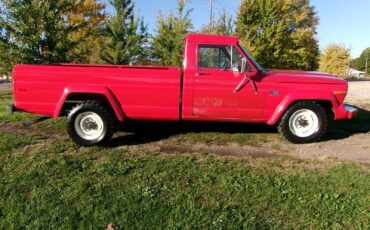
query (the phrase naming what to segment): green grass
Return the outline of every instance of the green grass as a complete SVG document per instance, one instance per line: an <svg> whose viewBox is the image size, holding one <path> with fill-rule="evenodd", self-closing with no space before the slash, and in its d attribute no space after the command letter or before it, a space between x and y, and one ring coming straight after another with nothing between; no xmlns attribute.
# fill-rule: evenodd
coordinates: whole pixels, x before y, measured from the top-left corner
<svg viewBox="0 0 370 230"><path fill-rule="evenodd" d="M4 99L5 97L7 99L12 97L11 91L7 90L1 90L0 88L0 98Z"/></svg>
<svg viewBox="0 0 370 230"><path fill-rule="evenodd" d="M244 160L193 154L185 155L171 155L137 145L132 148L128 146L83 148L72 143L63 130L64 120L49 120L29 130L18 130L0 129L0 229L105 229L109 223L113 223L123 229L304 229L370 229L370 165L365 164L306 161L285 157L250 159ZM235 132L227 133L212 131L210 132L195 132L175 133L174 138L168 137L168 141L213 144L226 144L230 142L257 147L278 137L276 133L245 133ZM0 123L12 127L31 116L20 113L14 117L5 117L2 100L0 107ZM363 113L354 123L369 118ZM342 123L346 127L350 128L350 123ZM274 144L273 148L279 149L282 147Z"/></svg>
<svg viewBox="0 0 370 230"><path fill-rule="evenodd" d="M42 147L36 148L32 144L29 154L19 154L19 148L0 155L1 164L0 171L0 228L59 229L71 228L102 229L109 223L113 223L125 229L192 228L250 228L254 229L269 228L313 228L317 229L338 228L368 229L370 225L370 174L368 165L343 164L325 169L318 170L302 167L298 169L285 166L294 163L306 164L304 162L287 158L266 159L254 162L257 166L247 161L191 156L177 156L173 157L146 152L129 153L123 150L104 148L80 148L66 140L52 142Z"/></svg>
<svg viewBox="0 0 370 230"><path fill-rule="evenodd" d="M5 97L10 98L12 95L12 89L6 88L1 88L0 86L0 97Z"/></svg>
<svg viewBox="0 0 370 230"><path fill-rule="evenodd" d="M5 134L0 132L0 154L3 154L8 153L14 150L22 147L26 145L34 143L33 138L24 138L23 136L15 134Z"/></svg>

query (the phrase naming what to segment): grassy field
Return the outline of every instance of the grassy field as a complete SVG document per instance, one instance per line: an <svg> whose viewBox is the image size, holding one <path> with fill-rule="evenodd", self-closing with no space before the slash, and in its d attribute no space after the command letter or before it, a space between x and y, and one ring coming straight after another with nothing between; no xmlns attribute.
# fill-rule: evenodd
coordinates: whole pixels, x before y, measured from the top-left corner
<svg viewBox="0 0 370 230"><path fill-rule="evenodd" d="M286 157L274 157L251 159L237 159L196 154L168 154L140 145L140 140L134 139L138 144L127 148L125 144L103 147L84 148L75 145L68 139L63 128L64 120L49 121L24 130L18 122L34 116L20 114L10 117L5 116L5 104L11 100L8 94L2 92L0 99L0 229L104 229L109 223L113 223L123 229L183 229L243 229L370 229L370 165L350 163L305 161ZM247 134L211 132L207 134L201 133L174 134L159 138L175 140L175 144L183 142L194 144L199 142L223 144L229 140L242 145L258 146L273 139L279 138L276 133L267 133Z"/></svg>

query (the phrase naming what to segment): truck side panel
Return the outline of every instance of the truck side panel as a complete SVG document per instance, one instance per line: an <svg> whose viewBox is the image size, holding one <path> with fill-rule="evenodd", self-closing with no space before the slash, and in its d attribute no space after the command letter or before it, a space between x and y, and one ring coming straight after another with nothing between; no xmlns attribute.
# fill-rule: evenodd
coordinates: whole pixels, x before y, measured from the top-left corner
<svg viewBox="0 0 370 230"><path fill-rule="evenodd" d="M14 91L15 97L15 106L18 110L48 116L54 116L58 107L58 103L65 94L65 90L70 88L69 93L73 93L73 89L78 88L79 93L84 92L84 87L86 87L86 93L91 93L90 87L103 87L110 91L118 101L126 119L170 120L179 120L180 74L179 68L165 67L144 67L106 66L77 66L61 65L57 66L35 65L17 65L13 73L15 81Z"/></svg>
<svg viewBox="0 0 370 230"><path fill-rule="evenodd" d="M293 104L298 101L302 101L306 100L311 101L323 101L327 102L331 104L334 115L336 115L337 108L341 104L332 92L339 89L345 91L347 90L347 86L345 85L316 84L306 84L286 83L282 84L277 82L270 82L274 78L266 76L266 80L268 83L268 92L269 92L265 109L265 113L263 119L267 124L272 125L276 124L282 116L289 106Z"/></svg>

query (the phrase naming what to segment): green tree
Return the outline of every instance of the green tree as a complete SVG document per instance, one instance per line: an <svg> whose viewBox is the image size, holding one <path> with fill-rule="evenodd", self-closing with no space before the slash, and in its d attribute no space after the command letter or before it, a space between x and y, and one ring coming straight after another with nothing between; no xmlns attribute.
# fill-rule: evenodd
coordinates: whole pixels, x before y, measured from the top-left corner
<svg viewBox="0 0 370 230"><path fill-rule="evenodd" d="M184 47L184 41L185 37L193 28L193 26L189 16L193 9L185 10L185 8L187 1L183 0L179 0L176 15L171 12L166 19L161 12L158 18L157 22L157 26L156 35L153 39L153 52L154 58L159 60L160 64L165 65L179 66L180 68L182 65L182 58Z"/></svg>
<svg viewBox="0 0 370 230"><path fill-rule="evenodd" d="M68 19L68 13L73 9L74 5L72 1L62 0L34 0L30 1L26 0L1 0L0 3L3 7L0 18L0 30L1 28L0 38L9 54L17 55L18 61L22 63L52 63L69 62L76 57L68 55L71 50L78 46L82 40L70 40L70 35L80 28L67 23Z"/></svg>
<svg viewBox="0 0 370 230"><path fill-rule="evenodd" d="M360 57L359 57L355 59L351 62L351 67L358 70L365 71L367 70L367 75L369 75L370 71L370 47L368 48L367 48L361 53ZM366 67L366 59L367 60L367 69Z"/></svg>
<svg viewBox="0 0 370 230"><path fill-rule="evenodd" d="M17 63L16 57L17 56L9 52L12 52L8 45L5 43L1 41L0 42L0 77L4 76L4 75L8 78L9 78L13 67L15 63Z"/></svg>
<svg viewBox="0 0 370 230"><path fill-rule="evenodd" d="M71 49L69 55L76 58L74 58L73 62L88 63L97 63L102 62L100 58L101 49L103 42L104 37L102 33L102 29L105 21L106 15L104 11L106 4L98 2L97 0L78 0L74 2L74 6L71 12L68 12L68 24L69 24L78 28L79 29L69 35L69 39L72 41L81 41L78 46L73 49Z"/></svg>
<svg viewBox="0 0 370 230"><path fill-rule="evenodd" d="M147 28L144 24L142 19L134 16L134 5L131 0L110 0L109 2L115 11L115 15L110 15L106 21L105 32L105 37L107 41L103 48L102 59L106 62L112 64L132 64L142 62L146 58L145 46L148 41L148 37Z"/></svg>
<svg viewBox="0 0 370 230"><path fill-rule="evenodd" d="M233 35L234 33L234 27L235 23L231 15L224 9L220 14L219 19L215 22L205 25L202 26L199 32L205 34L227 35Z"/></svg>
<svg viewBox="0 0 370 230"><path fill-rule="evenodd" d="M350 50L342 45L336 44L329 44L323 51L320 57L320 71L329 73L339 77L345 77L347 76L349 61L350 63Z"/></svg>
<svg viewBox="0 0 370 230"><path fill-rule="evenodd" d="M315 70L318 66L319 49L316 37L316 27L318 24L318 18L314 9L310 4L309 0L242 0L237 17L236 28L236 33L242 38L242 43L256 59L262 65L267 68L287 68L303 70Z"/></svg>
<svg viewBox="0 0 370 230"><path fill-rule="evenodd" d="M106 13L102 12L105 8L105 4L98 3L97 0L79 0L75 1L65 0L0 0L0 61L0 74L9 74L15 63L42 63L46 64L53 63L84 62L95 62L92 57L96 56L97 48L97 44L100 39L99 32Z"/></svg>

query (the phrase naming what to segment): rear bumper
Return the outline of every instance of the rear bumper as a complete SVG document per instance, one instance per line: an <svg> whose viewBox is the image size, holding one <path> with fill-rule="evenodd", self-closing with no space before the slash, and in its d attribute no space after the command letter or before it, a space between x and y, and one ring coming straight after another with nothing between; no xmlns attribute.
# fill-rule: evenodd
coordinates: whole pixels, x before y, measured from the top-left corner
<svg viewBox="0 0 370 230"><path fill-rule="evenodd" d="M13 105L15 104L11 104L6 106L6 111L7 115L11 116L9 115L11 115L16 111L17 111L15 106Z"/></svg>

